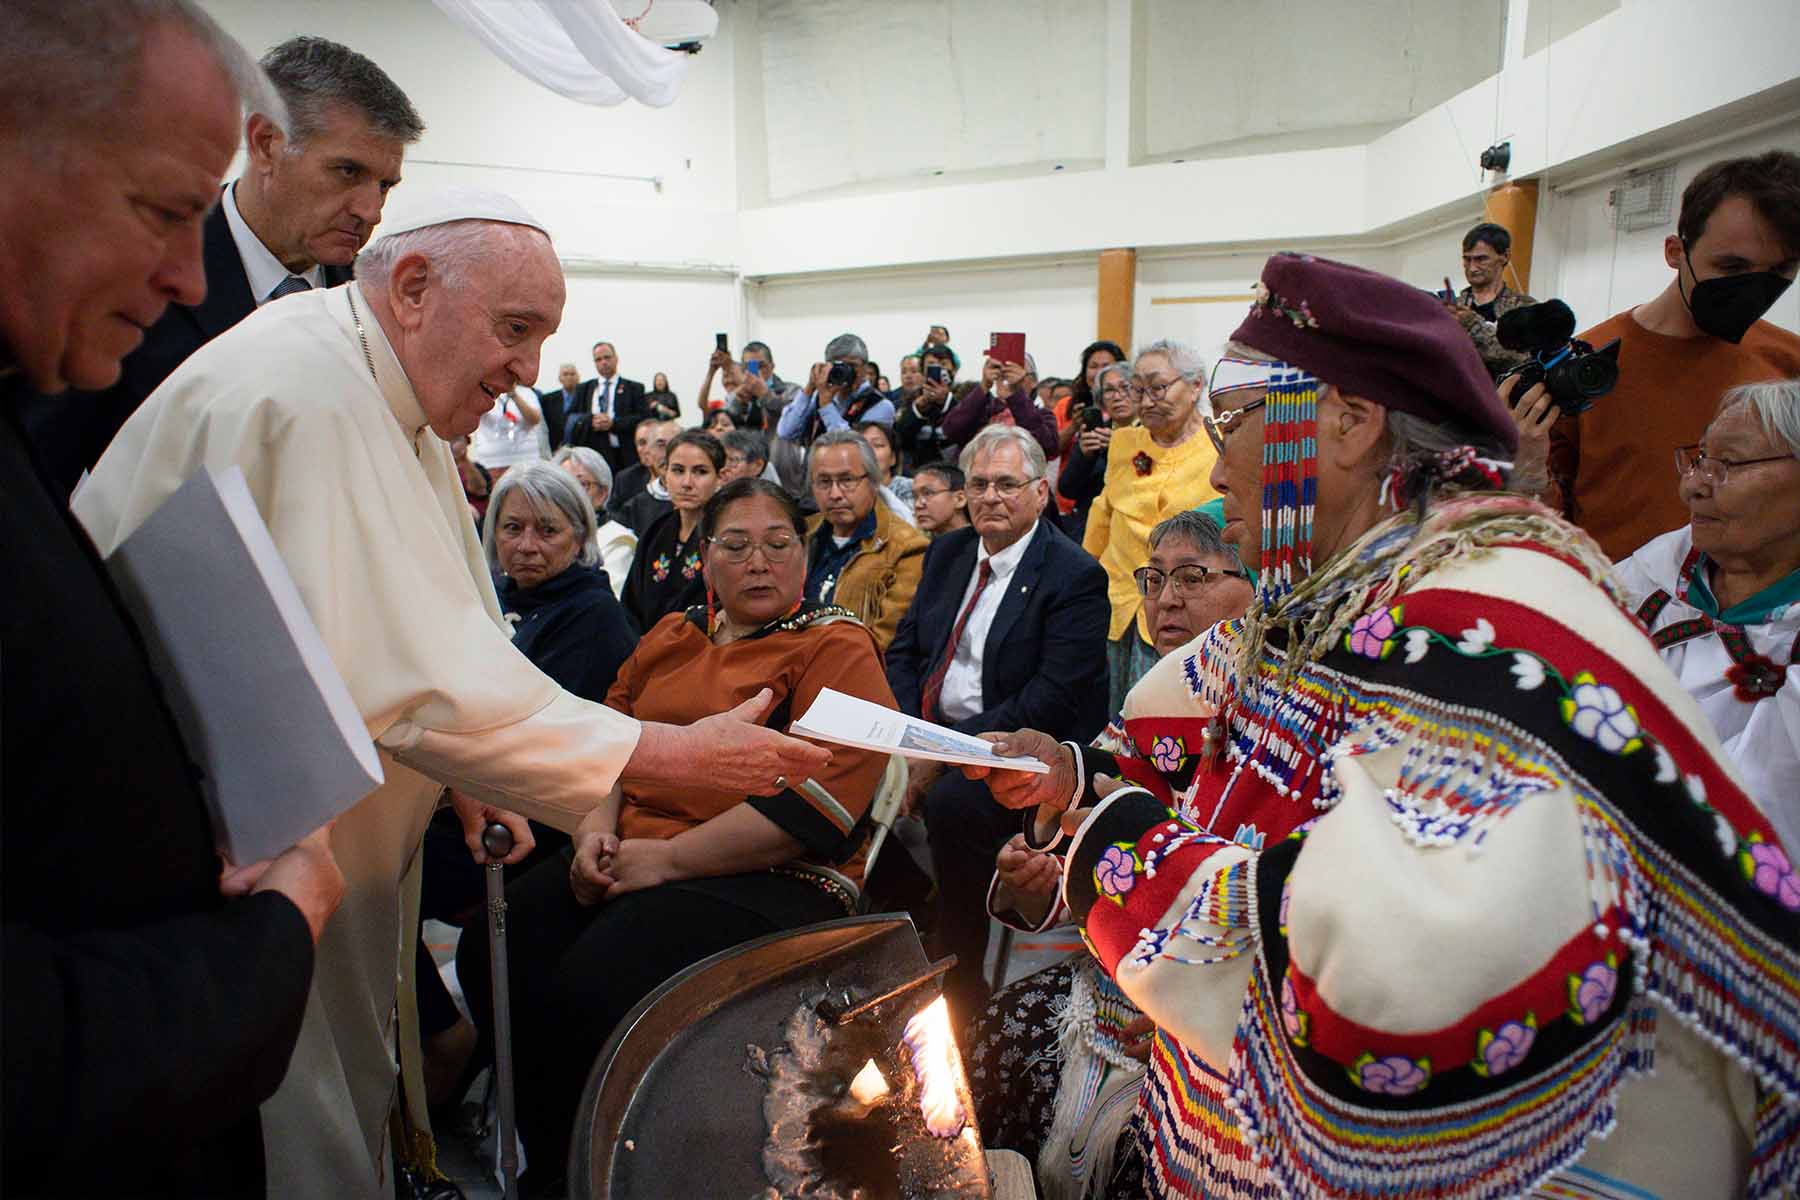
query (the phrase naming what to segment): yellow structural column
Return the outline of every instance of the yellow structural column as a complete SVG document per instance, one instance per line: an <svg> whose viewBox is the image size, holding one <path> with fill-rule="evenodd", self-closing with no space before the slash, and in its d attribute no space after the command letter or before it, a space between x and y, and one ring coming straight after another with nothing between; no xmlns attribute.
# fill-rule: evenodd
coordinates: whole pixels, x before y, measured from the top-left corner
<svg viewBox="0 0 1800 1200"><path fill-rule="evenodd" d="M1098 259L1098 289L1096 338L1114 341L1129 353L1132 345L1135 293L1136 252L1132 247L1102 250Z"/></svg>
<svg viewBox="0 0 1800 1200"><path fill-rule="evenodd" d="M1538 199L1538 184L1534 179L1520 182L1508 182L1491 189L1486 198L1486 219L1505 228L1511 236L1510 266L1506 282L1520 292L1530 293L1529 283Z"/></svg>

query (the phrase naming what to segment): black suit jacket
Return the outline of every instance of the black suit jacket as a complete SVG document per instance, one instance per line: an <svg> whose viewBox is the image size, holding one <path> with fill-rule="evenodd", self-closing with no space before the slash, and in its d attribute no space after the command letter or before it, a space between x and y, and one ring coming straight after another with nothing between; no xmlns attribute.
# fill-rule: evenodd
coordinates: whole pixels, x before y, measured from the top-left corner
<svg viewBox="0 0 1800 1200"><path fill-rule="evenodd" d="M1048 511L1041 517L990 627L982 655L983 711L952 726L968 734L1031 727L1063 740L1089 741L1107 720L1106 642L1110 619L1106 572L1094 558L1056 529ZM934 538L924 560L920 585L886 653L887 678L902 711L919 716L922 689L943 656L977 562L978 537L971 527Z"/></svg>
<svg viewBox="0 0 1800 1200"><path fill-rule="evenodd" d="M611 432L617 434L619 446L611 447L605 431L596 432L591 425L591 403L599 382L598 378L581 382L580 410L565 417L564 444L587 446L602 454L616 473L638 462L635 444L635 429L649 415L643 383L618 376L614 391L614 425Z"/></svg>
<svg viewBox="0 0 1800 1200"><path fill-rule="evenodd" d="M578 384L572 405L566 398L560 387L536 392L539 402L552 454L561 447L569 415L579 407L582 401L582 386Z"/></svg>
<svg viewBox="0 0 1800 1200"><path fill-rule="evenodd" d="M213 834L198 778L134 626L89 541L37 472L11 413L12 387L0 382L0 572L13 582L0 593L0 800L3 804L4 1026L4 1139L0 1189L7 1195L263 1195L262 1143L257 1105L273 1093L287 1067L307 1001L314 951L305 919L293 903L274 891L227 903L220 897Z"/></svg>
<svg viewBox="0 0 1800 1200"><path fill-rule="evenodd" d="M83 471L92 468L123 424L163 381L200 347L253 312L257 306L221 201L206 217L203 232L203 256L207 285L206 297L196 306L172 304L148 331L142 344L123 360L121 379L109 389L95 393L67 393L54 397L29 397L20 411L27 432L60 497L66 499ZM351 279L352 268L324 267L324 285L336 286Z"/></svg>

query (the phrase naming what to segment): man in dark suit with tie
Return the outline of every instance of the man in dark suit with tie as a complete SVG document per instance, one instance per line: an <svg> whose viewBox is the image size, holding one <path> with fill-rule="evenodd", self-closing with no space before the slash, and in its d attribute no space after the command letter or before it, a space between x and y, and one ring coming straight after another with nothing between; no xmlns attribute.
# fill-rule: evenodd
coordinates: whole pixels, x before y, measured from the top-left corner
<svg viewBox="0 0 1800 1200"><path fill-rule="evenodd" d="M619 357L613 343L601 341L592 348L597 377L580 385L588 391L582 409L566 415L563 443L586 446L600 452L616 473L636 463L635 431L639 423L649 416L643 383L618 376Z"/></svg>
<svg viewBox="0 0 1800 1200"><path fill-rule="evenodd" d="M388 191L398 182L405 146L416 141L425 127L405 95L375 63L346 47L320 38L295 37L272 48L260 61L287 110L285 122L256 111L245 120L246 162L241 176L225 188L204 224L202 251L207 283L204 301L170 305L124 362L119 382L104 392L27 401L20 416L61 495L65 497L143 400L194 351L268 302L297 290L338 285L350 279L352 262L378 223Z"/></svg>
<svg viewBox="0 0 1800 1200"><path fill-rule="evenodd" d="M1107 720L1105 648L1110 616L1105 570L1042 515L1049 497L1044 452L1034 436L1015 426L991 425L979 432L961 454L972 526L935 538L925 559L921 584L887 652L887 677L902 711L972 734L1032 727L1086 742ZM954 1011L965 1015L979 1012L988 992L981 973L989 932L984 898L997 851L1019 827L1019 815L996 804L985 785L935 763L910 763L907 805L925 818L936 871L935 950L959 956L944 986Z"/></svg>

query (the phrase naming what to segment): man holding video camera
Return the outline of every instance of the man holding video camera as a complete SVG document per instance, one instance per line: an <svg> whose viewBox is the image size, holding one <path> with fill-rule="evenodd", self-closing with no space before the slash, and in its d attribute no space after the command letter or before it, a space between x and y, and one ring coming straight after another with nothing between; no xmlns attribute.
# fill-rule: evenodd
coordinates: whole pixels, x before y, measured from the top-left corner
<svg viewBox="0 0 1800 1200"><path fill-rule="evenodd" d="M1594 346L1621 338L1618 384L1595 407L1577 416L1558 415L1545 436L1527 412L1514 410L1521 424L1520 468L1548 465L1546 501L1592 535L1610 557L1621 560L1653 537L1686 523L1689 517L1669 474L1675 448L1697 443L1723 392L1736 384L1800 376L1800 337L1761 319L1792 282L1800 265L1800 155L1772 150L1759 156L1721 161L1702 169L1684 190L1676 233L1665 238L1664 255L1675 275L1660 296L1605 321L1581 336ZM1530 397L1543 418L1547 399Z"/></svg>

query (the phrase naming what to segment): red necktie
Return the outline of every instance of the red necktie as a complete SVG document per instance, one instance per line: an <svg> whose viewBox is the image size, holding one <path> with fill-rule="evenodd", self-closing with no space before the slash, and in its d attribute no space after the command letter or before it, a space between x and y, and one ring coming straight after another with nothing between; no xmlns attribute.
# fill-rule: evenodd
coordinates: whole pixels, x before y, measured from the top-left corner
<svg viewBox="0 0 1800 1200"><path fill-rule="evenodd" d="M929 721L938 721L937 706L944 681L973 610L992 577L991 558L980 561L976 588L956 621L938 665L926 682L921 693L921 717Z"/></svg>

